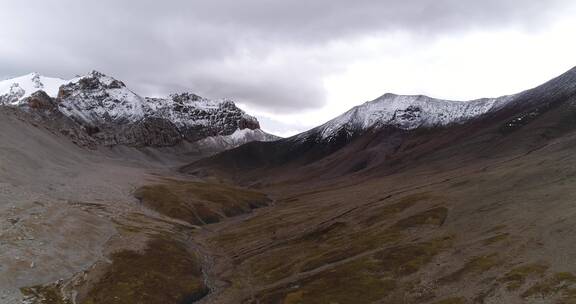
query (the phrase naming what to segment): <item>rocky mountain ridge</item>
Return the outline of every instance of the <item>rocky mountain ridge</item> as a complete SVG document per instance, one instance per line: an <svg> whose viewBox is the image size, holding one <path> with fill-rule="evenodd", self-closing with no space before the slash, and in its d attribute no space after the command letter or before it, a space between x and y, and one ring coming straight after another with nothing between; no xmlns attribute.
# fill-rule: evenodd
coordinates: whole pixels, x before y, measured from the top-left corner
<svg viewBox="0 0 576 304"><path fill-rule="evenodd" d="M452 124L460 124L468 121L490 112L496 111L514 99L514 95L495 98L488 98L466 101L454 101L437 99L422 95L399 95L388 93L374 100L355 107L313 130L315 132L320 133L322 139L329 140L339 133L344 132L351 134L357 131L361 131L376 127L390 126L403 130L414 130L420 128L429 128L446 126Z"/></svg>
<svg viewBox="0 0 576 304"><path fill-rule="evenodd" d="M239 129L260 130L260 125L256 118L245 113L230 100L213 101L191 93L172 94L165 98L142 97L131 90L122 82L94 70L87 75L67 80L45 77L35 73L0 82L0 104L30 110L41 111L40 116L49 119L66 119L72 121L87 134L82 143L93 141L98 144L109 146L119 145L140 146L173 146L183 141L194 142L214 136L230 136ZM269 140L274 137L262 132L253 132L252 136L245 137L256 140Z"/></svg>

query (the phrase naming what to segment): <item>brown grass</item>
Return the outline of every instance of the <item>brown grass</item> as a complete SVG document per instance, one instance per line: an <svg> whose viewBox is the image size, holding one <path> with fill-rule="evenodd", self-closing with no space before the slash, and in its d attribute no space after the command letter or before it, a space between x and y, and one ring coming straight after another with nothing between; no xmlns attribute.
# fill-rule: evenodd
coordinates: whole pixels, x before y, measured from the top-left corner
<svg viewBox="0 0 576 304"><path fill-rule="evenodd" d="M576 276L571 273L567 272L559 272L537 283L532 286L521 295L525 298L530 297L543 297L555 294L562 292L568 297L576 291L570 287L576 284Z"/></svg>
<svg viewBox="0 0 576 304"><path fill-rule="evenodd" d="M448 209L444 207L437 207L417 214L403 219L397 222L392 228L395 229L404 230L421 226L441 226L447 218L448 213Z"/></svg>
<svg viewBox="0 0 576 304"><path fill-rule="evenodd" d="M516 290L522 287L529 278L534 277L542 277L545 273L548 268L548 266L536 263L519 266L514 268L508 272L501 279L497 280L502 283L505 283L508 290Z"/></svg>
<svg viewBox="0 0 576 304"><path fill-rule="evenodd" d="M453 297L449 298L434 302L434 304L465 304L466 302L464 298L458 297Z"/></svg>
<svg viewBox="0 0 576 304"><path fill-rule="evenodd" d="M436 255L446 248L450 247L452 243L452 237L445 237L426 242L388 248L366 257L359 258L327 269L295 283L299 288L293 290L288 286L266 293L262 296L261 303L368 303L385 298L395 291L401 283L398 279L416 272L431 262Z"/></svg>
<svg viewBox="0 0 576 304"><path fill-rule="evenodd" d="M389 219L393 216L402 212L414 206L418 203L424 200L430 199L432 197L427 193L419 193L406 196L391 204L380 207L370 212L372 215L363 221L366 224L371 225L382 222Z"/></svg>
<svg viewBox="0 0 576 304"><path fill-rule="evenodd" d="M199 299L207 294L208 290L204 284L200 264L195 255L188 251L186 247L176 240L157 238L149 242L147 247L144 251L140 252L126 250L115 253L111 256L112 263L108 266L105 273L89 290L85 299L81 299L83 304L113 303L131 303L150 304L173 303L183 303Z"/></svg>
<svg viewBox="0 0 576 304"><path fill-rule="evenodd" d="M234 216L250 212L253 209L265 206L270 202L265 194L258 192L229 186L220 184L197 182L189 182L173 180L167 180L163 183L144 186L136 190L134 194L144 205L164 215L185 221L195 225L201 225L219 222L222 218Z"/></svg>
<svg viewBox="0 0 576 304"><path fill-rule="evenodd" d="M449 283L458 282L464 279L468 276L476 274L480 274L485 272L500 264L497 254L490 254L488 255L478 256L471 259L461 268L455 272L440 279L440 283Z"/></svg>
<svg viewBox="0 0 576 304"><path fill-rule="evenodd" d="M483 240L482 242L484 246L487 246L495 244L503 241L509 238L510 234L508 233L501 233L497 235Z"/></svg>
<svg viewBox="0 0 576 304"><path fill-rule="evenodd" d="M71 301L65 297L61 290L61 286L57 284L49 284L51 285L39 286L27 287L19 289L24 296L26 303L35 304L72 304L72 301Z"/></svg>
<svg viewBox="0 0 576 304"><path fill-rule="evenodd" d="M384 278L379 275L379 261L367 258L351 262L320 273L313 276L300 282L297 288L286 287L275 291L270 292L259 297L259 303L305 303L313 304L336 303L355 303L360 304L371 303L375 301L386 297L396 288L396 281Z"/></svg>

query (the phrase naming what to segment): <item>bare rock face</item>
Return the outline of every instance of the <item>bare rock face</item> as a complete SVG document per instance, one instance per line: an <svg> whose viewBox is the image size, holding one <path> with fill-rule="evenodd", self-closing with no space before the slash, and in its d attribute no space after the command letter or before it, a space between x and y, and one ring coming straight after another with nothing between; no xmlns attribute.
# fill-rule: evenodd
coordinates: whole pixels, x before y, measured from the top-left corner
<svg viewBox="0 0 576 304"><path fill-rule="evenodd" d="M389 124L396 126L401 129L408 129L418 127L422 124L422 109L417 106L409 106L405 109L400 109L395 111L392 119Z"/></svg>
<svg viewBox="0 0 576 304"><path fill-rule="evenodd" d="M30 97L26 98L26 106L32 109L37 110L45 110L52 111L57 109L57 102L49 96L43 91L38 91L33 93Z"/></svg>
<svg viewBox="0 0 576 304"><path fill-rule="evenodd" d="M248 129L253 130L260 129L260 126L258 121L255 117L247 115L245 115L240 119L239 124L239 129Z"/></svg>
<svg viewBox="0 0 576 304"><path fill-rule="evenodd" d="M183 138L192 142L208 137L223 135L229 135L233 133L237 130L246 128L253 129L259 128L259 122L253 117L248 115L236 106L233 101L227 100L217 102L202 98L197 95L188 93L170 95L168 99L146 99L151 104L155 104L157 109L155 116L159 116L167 119L175 123Z"/></svg>
<svg viewBox="0 0 576 304"><path fill-rule="evenodd" d="M122 145L135 146L152 146L156 147L167 146L172 146L177 144L183 140L182 136L174 124L165 119L149 117L134 123L117 125L111 125L103 126L103 129L98 129L98 131L91 135L99 143L106 146Z"/></svg>

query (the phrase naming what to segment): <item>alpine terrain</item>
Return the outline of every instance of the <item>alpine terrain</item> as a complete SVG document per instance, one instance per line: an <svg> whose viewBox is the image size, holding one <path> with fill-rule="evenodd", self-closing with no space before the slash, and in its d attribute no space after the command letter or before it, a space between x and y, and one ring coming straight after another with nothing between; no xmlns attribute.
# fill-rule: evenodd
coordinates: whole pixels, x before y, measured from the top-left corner
<svg viewBox="0 0 576 304"><path fill-rule="evenodd" d="M576 68L542 85L514 95L468 101L448 101L429 97L387 94L352 109L318 127L289 138L278 138L261 130L257 119L245 113L230 100L214 101L186 92L162 98L141 97L122 82L96 71L67 81L34 74L0 81L0 303L143 303L274 303L285 304L308 303L410 303L447 304L482 303L576 303L576 168Z"/></svg>

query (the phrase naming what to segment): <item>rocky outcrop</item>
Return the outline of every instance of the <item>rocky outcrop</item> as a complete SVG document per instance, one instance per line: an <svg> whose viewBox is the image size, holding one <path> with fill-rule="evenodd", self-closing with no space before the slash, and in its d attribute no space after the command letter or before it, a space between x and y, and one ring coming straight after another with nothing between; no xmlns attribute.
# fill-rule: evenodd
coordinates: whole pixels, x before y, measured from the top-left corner
<svg viewBox="0 0 576 304"><path fill-rule="evenodd" d="M52 99L48 94L43 91L37 91L25 100L25 105L31 109L38 110L53 111L57 109L57 104L56 100Z"/></svg>
<svg viewBox="0 0 576 304"><path fill-rule="evenodd" d="M411 105L403 109L396 110L391 121L390 120L390 125L396 126L401 129L406 129L415 128L419 127L422 122L422 110L420 107Z"/></svg>
<svg viewBox="0 0 576 304"><path fill-rule="evenodd" d="M260 126L258 121L255 117L247 115L244 115L239 121L238 126L239 124L239 129L248 129L253 130L260 129Z"/></svg>
<svg viewBox="0 0 576 304"><path fill-rule="evenodd" d="M192 142L208 137L223 135L229 135L240 129L259 129L259 124L257 119L247 114L236 106L234 102L227 100L217 102L202 98L194 94L187 93L170 95L168 99L147 98L147 103L157 109L154 113L150 113L151 116L159 117L167 119L175 123L183 138Z"/></svg>
<svg viewBox="0 0 576 304"><path fill-rule="evenodd" d="M16 82L15 84L11 85L8 91L3 93L4 94L0 94L0 104L12 104L16 103L24 96L25 92L25 90L20 87Z"/></svg>

